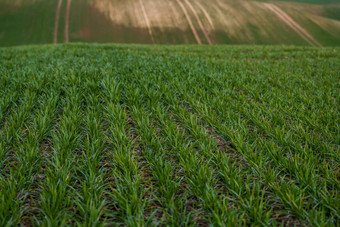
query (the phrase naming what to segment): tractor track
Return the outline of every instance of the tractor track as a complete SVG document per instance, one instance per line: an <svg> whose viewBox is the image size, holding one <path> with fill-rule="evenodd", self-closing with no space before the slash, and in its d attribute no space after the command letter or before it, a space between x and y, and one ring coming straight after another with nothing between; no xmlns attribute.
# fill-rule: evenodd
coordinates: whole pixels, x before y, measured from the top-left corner
<svg viewBox="0 0 340 227"><path fill-rule="evenodd" d="M59 26L60 11L63 0L59 0L57 7L56 15L55 20L54 35L54 43L57 43L58 30Z"/></svg>
<svg viewBox="0 0 340 227"><path fill-rule="evenodd" d="M71 5L71 1L73 0L68 0L66 10L65 25L64 35L65 37L65 43L68 43L69 41L69 21L70 15Z"/></svg>
<svg viewBox="0 0 340 227"><path fill-rule="evenodd" d="M152 42L152 43L156 43L155 42L151 26L148 16L146 12L146 10L144 4L142 0L139 0L143 14L144 18L145 21L148 29L148 32L151 38Z"/></svg>
<svg viewBox="0 0 340 227"><path fill-rule="evenodd" d="M180 0L176 0L176 1L182 10L188 22L194 36L198 44L202 44L202 42L192 21L189 15L187 10L183 4Z"/></svg>
<svg viewBox="0 0 340 227"><path fill-rule="evenodd" d="M309 33L295 21L285 12L277 6L273 4L269 3L263 3L266 7L274 13L284 22L298 34L306 41L311 45L314 46L323 46L316 40L315 40L313 36Z"/></svg>
<svg viewBox="0 0 340 227"><path fill-rule="evenodd" d="M204 35L206 39L210 46L211 44L212 46L212 42L205 27L204 26L197 12L190 2L188 0L184 0L184 1L190 9L194 15L198 24Z"/></svg>

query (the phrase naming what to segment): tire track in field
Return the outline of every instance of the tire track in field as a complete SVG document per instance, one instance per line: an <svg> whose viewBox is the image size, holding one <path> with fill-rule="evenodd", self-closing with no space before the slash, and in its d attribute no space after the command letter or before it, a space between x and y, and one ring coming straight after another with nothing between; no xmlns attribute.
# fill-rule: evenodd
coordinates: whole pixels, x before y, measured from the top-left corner
<svg viewBox="0 0 340 227"><path fill-rule="evenodd" d="M215 30L215 27L213 23L212 19L209 14L203 6L197 1L195 1L196 5L198 6L205 16L213 30Z"/></svg>
<svg viewBox="0 0 340 227"><path fill-rule="evenodd" d="M55 20L54 35L54 43L57 43L58 28L59 26L60 10L63 0L59 0L57 7L56 15Z"/></svg>
<svg viewBox="0 0 340 227"><path fill-rule="evenodd" d="M269 3L263 3L267 8L273 12L283 21L291 28L297 33L312 46L322 46L318 41L313 38L311 34L310 34L302 27L295 21L286 13L281 9L277 6L273 4Z"/></svg>
<svg viewBox="0 0 340 227"><path fill-rule="evenodd" d="M184 1L193 13L195 17L197 22L198 22L198 24L204 35L210 46L211 44L212 46L212 42L210 38L209 37L208 33L206 29L202 23L202 22L197 12L190 2L188 0L184 0Z"/></svg>
<svg viewBox="0 0 340 227"><path fill-rule="evenodd" d="M181 11L180 13L178 9L177 11L175 4L177 4L173 1L166 1L166 2L171 10L170 16L171 14L173 26L177 27L181 27L181 25L184 30L185 28L186 27L182 25L184 24L180 19L182 16Z"/></svg>
<svg viewBox="0 0 340 227"><path fill-rule="evenodd" d="M144 18L145 21L148 29L148 31L153 43L155 43L155 42L152 31L149 19L146 12L144 4L142 0L139 0L143 14Z"/></svg>
<svg viewBox="0 0 340 227"><path fill-rule="evenodd" d="M65 43L68 43L69 41L69 18L71 6L71 1L73 0L68 0L67 5L66 11L65 24L64 37L65 35Z"/></svg>
<svg viewBox="0 0 340 227"><path fill-rule="evenodd" d="M186 9L180 0L176 0L176 1L182 10L188 22L191 29L196 40L198 44L202 44L202 43L200 39L196 29L193 24L191 19Z"/></svg>

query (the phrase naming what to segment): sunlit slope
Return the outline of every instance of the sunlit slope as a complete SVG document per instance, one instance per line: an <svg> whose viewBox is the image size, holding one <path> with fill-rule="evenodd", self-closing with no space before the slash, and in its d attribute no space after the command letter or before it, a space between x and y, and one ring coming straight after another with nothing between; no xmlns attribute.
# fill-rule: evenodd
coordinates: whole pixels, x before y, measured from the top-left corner
<svg viewBox="0 0 340 227"><path fill-rule="evenodd" d="M182 44L273 44L322 46L333 45L340 45L340 3L336 0L331 0L322 4L317 1L261 1L239 0L167 0L60 0L45 1L41 0L17 1L0 0L0 46L35 43L60 43L69 41L135 43Z"/></svg>

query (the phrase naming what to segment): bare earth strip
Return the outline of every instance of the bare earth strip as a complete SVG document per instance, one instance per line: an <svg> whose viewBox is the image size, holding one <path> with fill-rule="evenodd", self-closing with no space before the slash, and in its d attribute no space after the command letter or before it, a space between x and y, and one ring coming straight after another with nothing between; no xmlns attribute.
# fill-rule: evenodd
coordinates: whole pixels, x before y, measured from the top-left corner
<svg viewBox="0 0 340 227"><path fill-rule="evenodd" d="M149 33L151 37L153 43L155 43L151 27L150 22L145 9L144 4L142 0L138 0L140 1L141 8L143 12L144 17L148 30Z"/></svg>
<svg viewBox="0 0 340 227"><path fill-rule="evenodd" d="M196 4L204 14L210 25L213 30L215 30L215 27L213 22L212 19L209 14L203 6L197 1L195 1Z"/></svg>
<svg viewBox="0 0 340 227"><path fill-rule="evenodd" d="M187 20L191 29L198 44L202 44L202 43L197 32L195 27L194 26L186 9L180 0L176 0L179 5L181 8L183 12L184 13Z"/></svg>
<svg viewBox="0 0 340 227"><path fill-rule="evenodd" d="M55 20L54 36L54 43L57 43L57 39L58 31L59 24L60 10L62 3L63 0L59 0L57 7L56 15Z"/></svg>
<svg viewBox="0 0 340 227"><path fill-rule="evenodd" d="M319 42L312 37L309 33L296 22L287 14L285 12L275 5L270 3L264 3L265 6L273 12L282 20L295 31L312 46L322 46Z"/></svg>
<svg viewBox="0 0 340 227"><path fill-rule="evenodd" d="M212 45L212 42L210 38L209 37L208 32L207 32L205 27L204 27L200 18L198 15L197 11L196 11L192 5L188 0L184 0L185 2L189 7L193 13L199 25L199 26L204 34L205 37L209 44Z"/></svg>
<svg viewBox="0 0 340 227"><path fill-rule="evenodd" d="M65 24L65 28L64 32L65 38L65 43L68 43L69 41L69 17L70 13L71 3L72 0L68 0L67 5L66 13Z"/></svg>

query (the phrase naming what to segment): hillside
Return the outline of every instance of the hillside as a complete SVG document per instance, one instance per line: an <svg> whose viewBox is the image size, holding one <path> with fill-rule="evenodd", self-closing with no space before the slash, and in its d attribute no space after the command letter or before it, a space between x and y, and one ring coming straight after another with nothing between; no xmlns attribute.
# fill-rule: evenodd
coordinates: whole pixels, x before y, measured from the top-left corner
<svg viewBox="0 0 340 227"><path fill-rule="evenodd" d="M210 226L296 226L338 226L340 219L340 99L339 70L340 48L235 46L159 46L62 44L30 47L0 48L0 226Z"/></svg>
<svg viewBox="0 0 340 227"><path fill-rule="evenodd" d="M53 0L49 1L41 0L0 0L0 46L6 46L24 44L79 42L147 43L164 44L266 44L323 46L340 45L340 0L329 0L325 1L313 0L278 1L226 0L214 0L210 1L200 0L124 0Z"/></svg>

